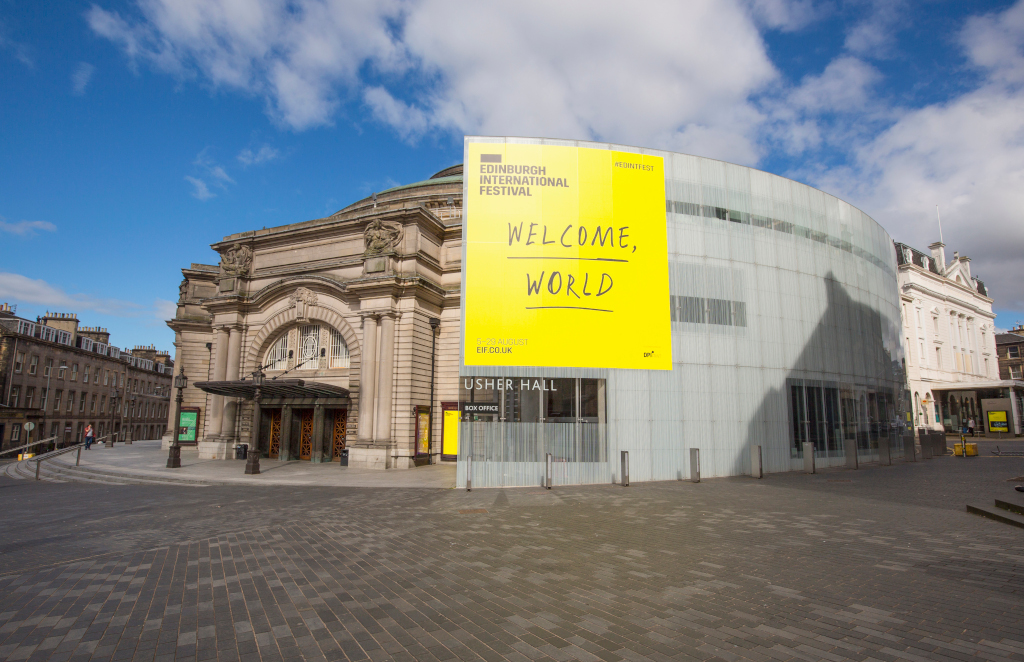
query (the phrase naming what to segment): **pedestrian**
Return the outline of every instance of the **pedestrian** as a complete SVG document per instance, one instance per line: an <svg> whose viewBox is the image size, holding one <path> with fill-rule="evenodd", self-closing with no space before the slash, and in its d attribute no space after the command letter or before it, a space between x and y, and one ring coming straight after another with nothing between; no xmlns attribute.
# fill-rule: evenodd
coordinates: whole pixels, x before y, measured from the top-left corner
<svg viewBox="0 0 1024 662"><path fill-rule="evenodd" d="M90 423L85 430L85 449L89 450L91 446L94 441L94 432Z"/></svg>
<svg viewBox="0 0 1024 662"><path fill-rule="evenodd" d="M970 418L968 422L968 429L970 433L970 434L973 438L975 435L975 422L973 418Z"/></svg>

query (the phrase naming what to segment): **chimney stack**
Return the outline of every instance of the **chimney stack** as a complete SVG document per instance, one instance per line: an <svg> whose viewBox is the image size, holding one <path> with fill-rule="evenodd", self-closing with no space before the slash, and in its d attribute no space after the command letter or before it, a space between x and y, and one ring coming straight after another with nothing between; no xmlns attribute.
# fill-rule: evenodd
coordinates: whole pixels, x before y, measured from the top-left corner
<svg viewBox="0 0 1024 662"><path fill-rule="evenodd" d="M937 270L939 274L944 274L946 270L945 250L944 252L945 244L940 241L929 245L932 256L936 263Z"/></svg>

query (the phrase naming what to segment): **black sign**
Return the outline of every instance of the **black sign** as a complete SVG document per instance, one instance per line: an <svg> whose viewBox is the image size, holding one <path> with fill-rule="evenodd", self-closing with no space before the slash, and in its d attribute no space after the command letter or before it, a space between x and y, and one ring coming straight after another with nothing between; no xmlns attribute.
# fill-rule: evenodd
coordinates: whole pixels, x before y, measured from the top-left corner
<svg viewBox="0 0 1024 662"><path fill-rule="evenodd" d="M460 411L469 414L499 414L499 403L482 403L460 402Z"/></svg>

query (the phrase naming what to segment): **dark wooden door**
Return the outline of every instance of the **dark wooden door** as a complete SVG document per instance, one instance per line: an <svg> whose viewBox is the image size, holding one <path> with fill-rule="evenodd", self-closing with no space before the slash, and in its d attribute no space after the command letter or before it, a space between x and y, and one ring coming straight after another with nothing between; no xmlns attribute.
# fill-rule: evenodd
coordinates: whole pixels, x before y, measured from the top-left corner
<svg viewBox="0 0 1024 662"><path fill-rule="evenodd" d="M334 412L332 430L332 461L340 461L341 452L346 448L347 420L347 410L343 409L336 409Z"/></svg>
<svg viewBox="0 0 1024 662"><path fill-rule="evenodd" d="M314 412L310 409L300 410L299 460L310 460L313 448L313 418Z"/></svg>

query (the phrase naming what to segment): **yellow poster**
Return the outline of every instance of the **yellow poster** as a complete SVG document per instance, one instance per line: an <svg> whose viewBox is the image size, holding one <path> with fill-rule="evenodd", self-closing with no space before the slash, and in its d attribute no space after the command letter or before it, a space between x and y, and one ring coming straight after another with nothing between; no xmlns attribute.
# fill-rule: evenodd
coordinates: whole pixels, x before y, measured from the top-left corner
<svg viewBox="0 0 1024 662"><path fill-rule="evenodd" d="M458 453L459 431L459 422L462 414L457 410L448 410L443 413L444 418L443 420L444 426L442 445L442 455L456 456Z"/></svg>
<svg viewBox="0 0 1024 662"><path fill-rule="evenodd" d="M469 142L465 174L468 190L464 231L465 365L649 369L672 370L666 224L664 163L661 157L588 148Z"/></svg>

